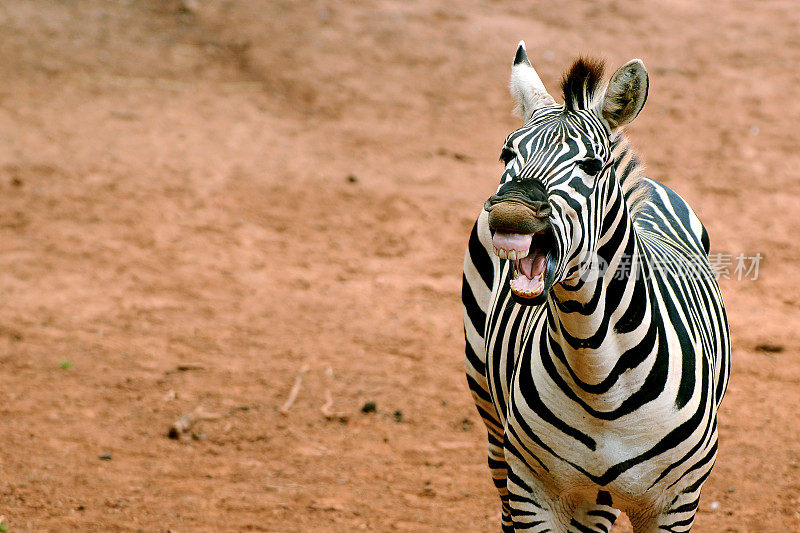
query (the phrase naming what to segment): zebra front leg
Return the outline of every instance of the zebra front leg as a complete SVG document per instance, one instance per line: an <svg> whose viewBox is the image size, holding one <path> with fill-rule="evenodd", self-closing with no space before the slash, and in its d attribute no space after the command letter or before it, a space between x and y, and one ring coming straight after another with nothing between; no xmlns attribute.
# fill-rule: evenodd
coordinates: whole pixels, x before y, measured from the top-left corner
<svg viewBox="0 0 800 533"><path fill-rule="evenodd" d="M680 494L673 499L668 509L658 514L650 515L630 511L626 511L631 521L634 533L688 533L692 527L699 501L699 488L695 487L695 491L689 490Z"/></svg>
<svg viewBox="0 0 800 533"><path fill-rule="evenodd" d="M663 514L652 517L637 517L634 513L632 517L629 513L634 533L685 533L690 532L694 518L694 511L688 518L676 518L672 516Z"/></svg>
<svg viewBox="0 0 800 533"><path fill-rule="evenodd" d="M506 446L506 461L508 465L507 481L508 499L513 525L512 531L521 531L535 533L565 533L574 509L550 498L539 485L539 481L534 472L510 450Z"/></svg>
<svg viewBox="0 0 800 533"><path fill-rule="evenodd" d="M668 503L664 509L652 511L626 509L626 513L630 518L634 533L687 533L691 530L700 499L702 485L711 470L709 466L705 473L701 473L693 480L678 493L666 496Z"/></svg>
<svg viewBox="0 0 800 533"><path fill-rule="evenodd" d="M503 448L503 442L499 440L490 431L489 435L488 454L488 463L494 484L500 497L501 503L501 525L503 533L512 533L514 532L509 501L509 493L507 485L508 467L505 460Z"/></svg>
<svg viewBox="0 0 800 533"><path fill-rule="evenodd" d="M493 481L501 500L501 514L503 532L509 532L513 531L508 500L507 479L508 468L504 457L504 431L488 390L488 385L484 374L485 366L482 362L479 366L474 364L475 359L467 357L467 369L468 382L478 411L487 429L488 443L488 463ZM475 351L485 357L485 351Z"/></svg>

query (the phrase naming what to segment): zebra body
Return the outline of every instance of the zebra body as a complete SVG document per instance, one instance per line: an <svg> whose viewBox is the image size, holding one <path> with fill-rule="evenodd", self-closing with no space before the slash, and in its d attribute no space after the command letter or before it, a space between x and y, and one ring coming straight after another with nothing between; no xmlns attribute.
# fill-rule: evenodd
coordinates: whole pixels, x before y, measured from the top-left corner
<svg viewBox="0 0 800 533"><path fill-rule="evenodd" d="M636 532L689 531L697 507L701 486L713 466L717 448L716 411L728 381L730 346L727 321L719 289L708 262L708 235L694 212L673 190L642 176L639 163L619 129L636 117L646 98L647 79L642 62L632 61L618 70L602 93L599 66L579 59L564 80L565 106L555 105L528 62L521 43L513 68L512 89L527 125L508 136L501 157L506 164L498 193L490 198L472 230L464 263L463 292L467 377L475 402L488 430L490 468L501 498L504 531L608 531L620 510L627 512Z"/></svg>

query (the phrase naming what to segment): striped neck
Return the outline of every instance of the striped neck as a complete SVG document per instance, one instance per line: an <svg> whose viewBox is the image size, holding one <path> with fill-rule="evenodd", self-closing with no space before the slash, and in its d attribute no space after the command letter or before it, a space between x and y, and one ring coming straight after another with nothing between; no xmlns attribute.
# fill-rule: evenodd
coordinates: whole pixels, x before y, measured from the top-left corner
<svg viewBox="0 0 800 533"><path fill-rule="evenodd" d="M652 347L651 309L648 287L649 268L640 258L640 243L623 188L619 183L632 177L626 174L621 180L610 175L600 208L599 218L601 227L596 254L607 267L594 280L587 276L556 285L548 302L548 326L551 351L563 364L577 394L597 399L597 393L612 390L621 375L632 363L649 354ZM627 149L622 152L625 161L616 160L615 169L623 164L622 172L638 172L638 161L629 157Z"/></svg>

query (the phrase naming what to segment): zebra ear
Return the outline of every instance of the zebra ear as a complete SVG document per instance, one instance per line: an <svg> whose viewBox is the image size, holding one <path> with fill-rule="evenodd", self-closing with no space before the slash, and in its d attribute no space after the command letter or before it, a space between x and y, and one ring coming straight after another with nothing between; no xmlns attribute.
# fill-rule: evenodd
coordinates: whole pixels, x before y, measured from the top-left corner
<svg viewBox="0 0 800 533"><path fill-rule="evenodd" d="M639 59L633 59L618 69L611 78L604 94L601 107L601 115L610 128L612 132L632 122L638 115L645 103L648 94L649 78L643 62Z"/></svg>
<svg viewBox="0 0 800 533"><path fill-rule="evenodd" d="M554 99L549 95L539 77L527 57L524 41L520 41L513 63L510 84L510 91L516 102L515 113L527 122L537 109L555 103Z"/></svg>

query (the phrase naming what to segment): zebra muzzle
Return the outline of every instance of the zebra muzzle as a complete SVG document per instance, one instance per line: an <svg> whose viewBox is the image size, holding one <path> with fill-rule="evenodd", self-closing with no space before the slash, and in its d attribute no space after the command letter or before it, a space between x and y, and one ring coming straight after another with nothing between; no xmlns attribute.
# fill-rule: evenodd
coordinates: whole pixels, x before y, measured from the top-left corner
<svg viewBox="0 0 800 533"><path fill-rule="evenodd" d="M549 226L548 218L551 212L551 208L547 202L534 202L511 200L502 200L498 203L492 203L493 197L485 203L485 208L489 213L489 225L492 230L513 233L533 234L545 231Z"/></svg>

